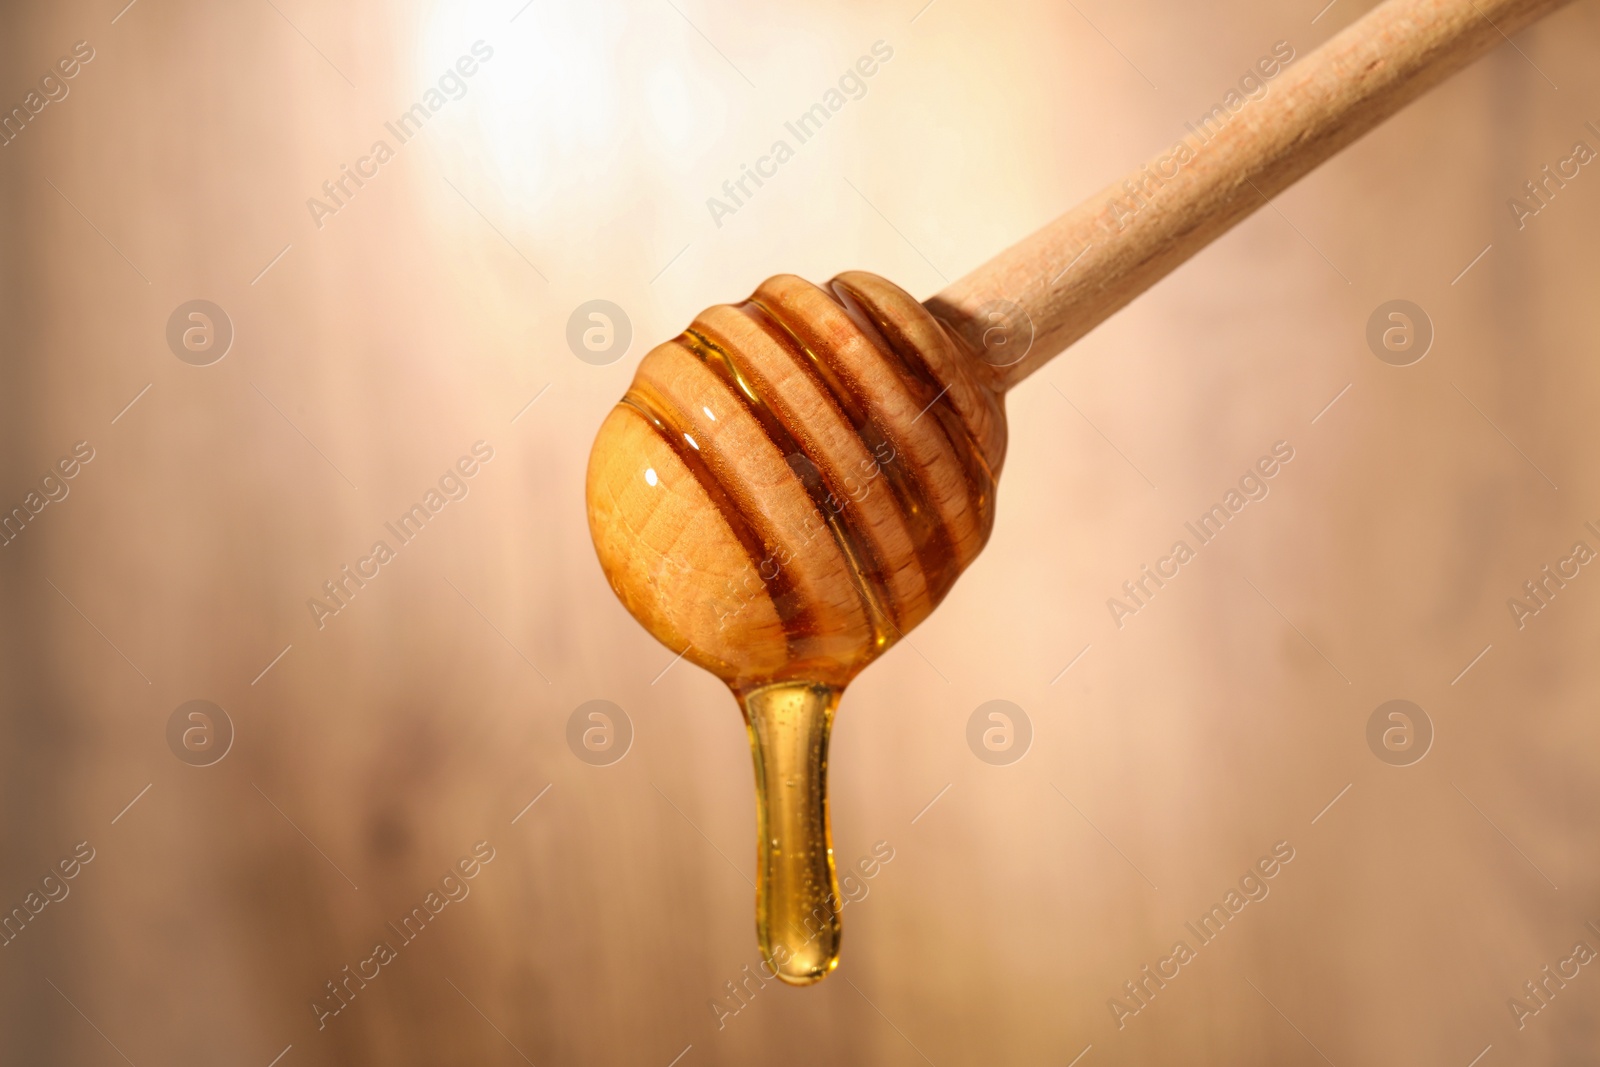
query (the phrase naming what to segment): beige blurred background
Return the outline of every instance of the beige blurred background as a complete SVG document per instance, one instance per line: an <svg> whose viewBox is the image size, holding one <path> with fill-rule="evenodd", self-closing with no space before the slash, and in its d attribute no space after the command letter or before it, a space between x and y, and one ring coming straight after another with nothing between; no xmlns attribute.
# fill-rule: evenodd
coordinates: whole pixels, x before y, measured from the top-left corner
<svg viewBox="0 0 1600 1067"><path fill-rule="evenodd" d="M992 543L932 619L856 681L841 705L831 762L836 854L849 863L886 841L894 855L846 912L843 964L818 988L727 991L753 965L753 787L743 728L728 692L645 635L610 594L588 542L581 483L590 439L646 348L772 273L874 269L924 297L1172 141L1280 39L1304 55L1371 5L1321 2L736 5L718 0L552 3L69 2L7 6L0 18L0 104L11 109L81 40L95 55L0 155L2 507L16 507L80 440L95 456L1 553L0 905L68 887L0 948L0 1062L19 1064L1064 1064L1584 1063L1600 1038L1600 974L1587 965L1520 1021L1507 1002L1600 936L1596 697L1600 580L1587 567L1519 631L1505 602L1600 523L1596 276L1600 174L1588 166L1519 232L1505 202L1600 123L1600 8L1584 0L1501 47L1260 212L1011 395L1011 444ZM1104 603L1280 439L1295 457L1236 521L1119 631ZM894 50L867 88L720 227L704 204L879 40ZM494 451L455 500L319 630L307 605L479 440ZM493 57L319 229L307 205L480 39ZM1153 965L1279 841L1295 858L1135 1016L1107 1006ZM495 858L321 1030L315 1003L483 840ZM1372 310L1399 297L1423 306L1437 333L1426 359L1403 369L1378 361L1363 338ZM635 733L622 760L592 767L567 747L568 716L591 698L617 702ZM224 308L236 336L220 362L194 367L167 347L168 317L193 298ZM1422 761L1394 767L1368 748L1368 717L1397 697L1421 706L1436 735ZM219 763L188 766L166 740L173 709L199 698L223 707L236 735ZM1021 705L1034 735L1023 759L994 767L967 748L967 719L991 698ZM567 347L568 316L594 298L625 309L634 343L618 362L594 367ZM83 841L94 853L70 881L42 882Z"/></svg>

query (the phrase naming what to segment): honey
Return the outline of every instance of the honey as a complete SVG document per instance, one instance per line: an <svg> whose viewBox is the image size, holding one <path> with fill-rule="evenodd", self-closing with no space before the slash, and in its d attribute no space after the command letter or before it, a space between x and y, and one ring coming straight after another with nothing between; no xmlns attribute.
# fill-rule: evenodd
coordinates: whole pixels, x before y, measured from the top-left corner
<svg viewBox="0 0 1600 1067"><path fill-rule="evenodd" d="M828 741L840 691L830 686L805 682L782 682L755 688L740 696L750 741L756 775L758 844L756 925L760 950L779 978L790 985L806 985L821 980L837 965L841 935L839 894L835 871L827 797Z"/></svg>

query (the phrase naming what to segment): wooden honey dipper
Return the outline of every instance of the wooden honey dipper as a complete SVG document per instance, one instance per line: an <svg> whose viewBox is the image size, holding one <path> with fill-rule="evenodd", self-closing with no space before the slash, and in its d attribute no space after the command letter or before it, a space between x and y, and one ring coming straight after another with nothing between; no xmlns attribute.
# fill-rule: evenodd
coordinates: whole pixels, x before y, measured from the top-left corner
<svg viewBox="0 0 1600 1067"><path fill-rule="evenodd" d="M827 744L839 692L859 671L930 614L989 538L1007 435L1002 396L1013 386L1303 175L1438 82L1567 0L1388 0L1291 67L1262 62L1261 94L1239 95L1173 148L922 303L875 274L847 271L820 288L789 274L769 278L746 302L707 309L681 335L646 354L627 393L600 427L586 475L589 522L601 565L625 606L660 642L724 679L744 706L758 786L757 935L770 970L789 984L815 983L837 964L840 929L826 795Z"/></svg>

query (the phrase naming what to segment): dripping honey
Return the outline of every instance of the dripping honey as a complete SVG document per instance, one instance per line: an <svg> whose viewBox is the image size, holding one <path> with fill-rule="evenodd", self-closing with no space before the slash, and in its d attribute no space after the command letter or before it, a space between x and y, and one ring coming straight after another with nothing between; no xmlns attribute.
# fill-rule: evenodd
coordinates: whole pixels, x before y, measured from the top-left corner
<svg viewBox="0 0 1600 1067"><path fill-rule="evenodd" d="M787 682L758 687L740 696L751 744L757 787L758 856L757 863L757 936L764 957L781 981L800 986L819 981L837 965L841 932L827 796L828 739L840 691L829 686L805 682Z"/></svg>

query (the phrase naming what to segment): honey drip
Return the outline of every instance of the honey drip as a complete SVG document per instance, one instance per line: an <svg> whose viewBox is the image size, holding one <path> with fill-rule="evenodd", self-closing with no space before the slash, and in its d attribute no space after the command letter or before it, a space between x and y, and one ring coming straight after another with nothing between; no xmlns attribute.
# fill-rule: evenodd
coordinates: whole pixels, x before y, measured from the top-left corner
<svg viewBox="0 0 1600 1067"><path fill-rule="evenodd" d="M781 682L749 690L740 696L751 744L757 789L758 845L756 908L758 941L764 957L780 979L789 985L808 985L821 980L838 964L841 937L840 904L829 823L826 778L829 735L840 691L830 686L806 682Z"/></svg>

